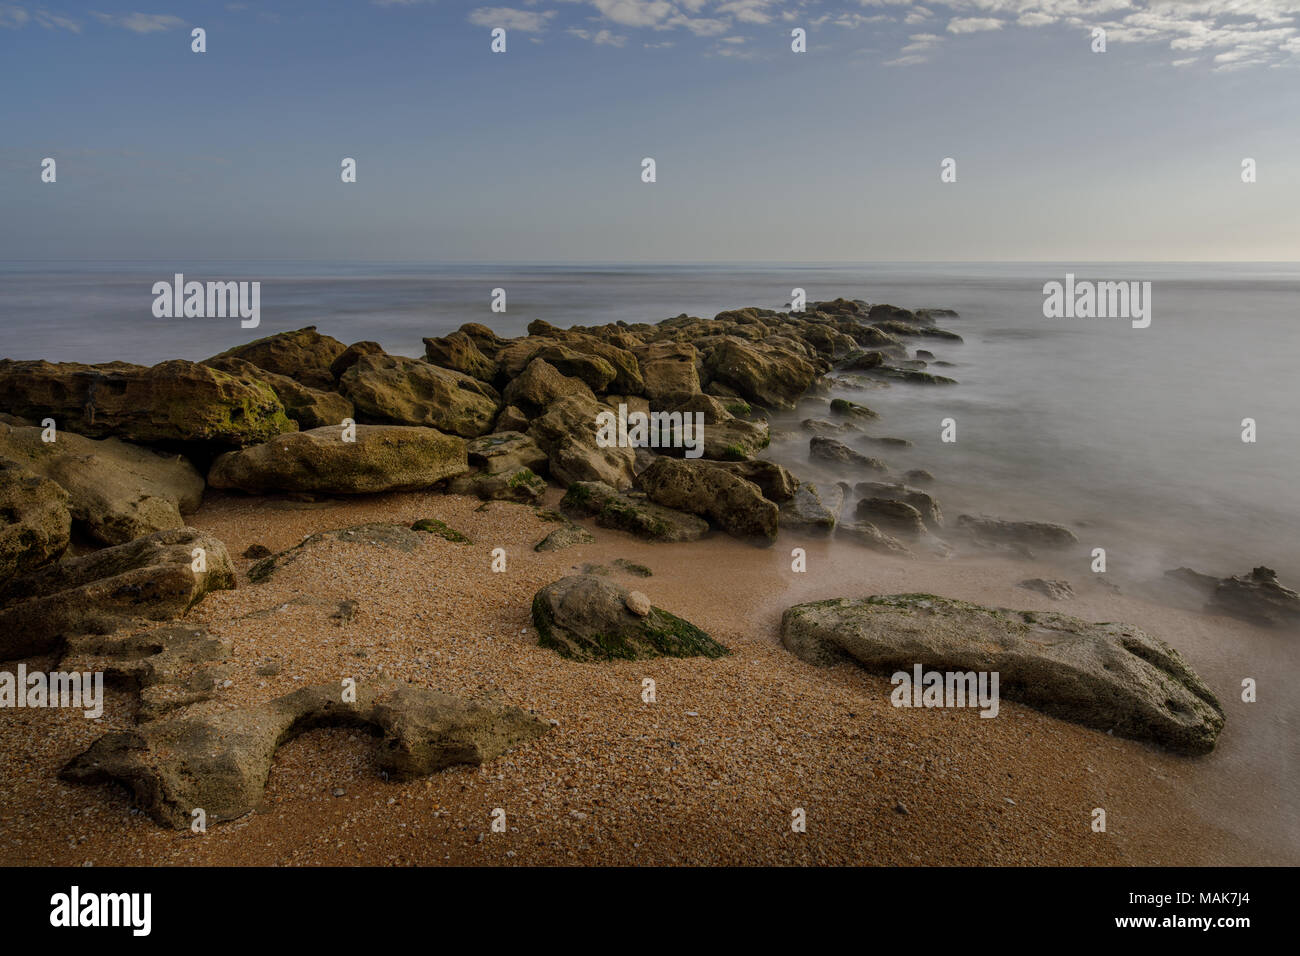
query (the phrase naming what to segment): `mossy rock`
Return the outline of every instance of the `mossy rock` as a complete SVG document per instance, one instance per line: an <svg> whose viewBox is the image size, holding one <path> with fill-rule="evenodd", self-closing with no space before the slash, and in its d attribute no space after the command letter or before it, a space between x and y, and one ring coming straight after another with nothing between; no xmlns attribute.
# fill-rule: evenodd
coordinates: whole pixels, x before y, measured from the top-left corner
<svg viewBox="0 0 1300 956"><path fill-rule="evenodd" d="M427 518L418 520L411 525L412 531L436 534L452 542L462 544L472 544L472 540L467 536L449 526L439 519Z"/></svg>

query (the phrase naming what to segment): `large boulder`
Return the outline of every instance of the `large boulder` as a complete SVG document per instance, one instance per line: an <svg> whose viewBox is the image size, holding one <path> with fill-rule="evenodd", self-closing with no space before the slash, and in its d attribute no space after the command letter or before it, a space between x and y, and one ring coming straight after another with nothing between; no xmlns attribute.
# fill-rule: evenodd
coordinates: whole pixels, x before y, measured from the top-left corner
<svg viewBox="0 0 1300 956"><path fill-rule="evenodd" d="M502 395L504 405L520 408L527 416L536 416L552 403L568 395L581 395L595 402L595 395L585 382L579 378L566 376L543 358L538 357L531 360L522 373L507 384Z"/></svg>
<svg viewBox="0 0 1300 956"><path fill-rule="evenodd" d="M593 517L597 525L624 531L649 540L673 542L697 540L709 531L708 523L697 516L656 504L642 494L633 492L623 493L604 483L580 481L571 484L560 504L566 514L583 517Z"/></svg>
<svg viewBox="0 0 1300 956"><path fill-rule="evenodd" d="M204 364L230 374L262 381L269 385L285 409L287 416L295 422L301 430L330 425L336 425L354 416L353 403L338 393L309 387L292 378L262 369L243 359L227 356L206 360Z"/></svg>
<svg viewBox="0 0 1300 956"><path fill-rule="evenodd" d="M314 325L299 330L275 334L225 351L212 359L236 358L245 360L266 371L291 378L312 389L328 390L334 387L335 377L331 371L331 364L347 350L345 344L329 336L318 333Z"/></svg>
<svg viewBox="0 0 1300 956"><path fill-rule="evenodd" d="M651 606L647 613L635 598L635 594L603 577L592 575L572 575L547 585L536 594L532 607L533 622L538 632L540 646L552 648L565 657L580 660L640 659L664 656L718 658L730 652L698 627L659 608Z"/></svg>
<svg viewBox="0 0 1300 956"><path fill-rule="evenodd" d="M361 358L368 355L381 355L386 353L379 343L368 340L363 340L352 344L331 363L329 370L336 386L339 378Z"/></svg>
<svg viewBox="0 0 1300 956"><path fill-rule="evenodd" d="M436 366L420 360L388 355L366 355L341 375L339 389L353 402L359 414L378 422L429 427L468 438L484 434L490 431L500 405L497 394L490 386L462 373Z"/></svg>
<svg viewBox="0 0 1300 956"><path fill-rule="evenodd" d="M256 443L297 427L287 416L272 387L248 376L236 376L196 363L176 359L148 367L116 362L98 365L0 360L0 408L37 423L52 417L60 428L90 437L114 436L141 443L202 444L235 447Z"/></svg>
<svg viewBox="0 0 1300 956"><path fill-rule="evenodd" d="M343 428L329 427L282 435L264 444L224 454L213 462L208 478L211 487L257 493L273 491L338 494L361 494L424 489L469 470L465 440L430 428L407 426L359 425L355 427L355 442L343 441Z"/></svg>
<svg viewBox="0 0 1300 956"><path fill-rule="evenodd" d="M548 407L545 413L531 423L527 434L547 453L550 476L564 487L576 481L600 481L622 491L631 487L634 479L635 450L630 447L602 447L597 443L598 416L609 409L584 395L575 394L557 400Z"/></svg>
<svg viewBox="0 0 1300 956"><path fill-rule="evenodd" d="M699 355L695 347L688 343L669 341L660 341L633 349L644 381L643 388L645 396L657 407L679 403L701 392L701 384L698 372Z"/></svg>
<svg viewBox="0 0 1300 956"><path fill-rule="evenodd" d="M1022 702L1051 715L1121 736L1156 742L1183 754L1203 754L1212 750L1225 718L1214 695L1172 647L1136 628L1118 623L1091 623L1059 614L995 609L926 594L902 594L853 599L833 599L795 606L786 611L782 623L782 643L800 658L822 665L851 658L872 672L887 675L919 666L925 671L998 673L1001 695Z"/></svg>
<svg viewBox="0 0 1300 956"><path fill-rule="evenodd" d="M705 362L705 368L711 378L733 388L744 398L765 407L792 408L797 400L819 376L818 370L811 362L791 352L775 348L767 348L732 337L725 337L710 352Z"/></svg>
<svg viewBox="0 0 1300 956"><path fill-rule="evenodd" d="M58 558L69 544L71 521L68 494L58 484L31 471L17 462L4 458L0 458L0 530L0 585L17 575L25 574Z"/></svg>
<svg viewBox="0 0 1300 956"><path fill-rule="evenodd" d="M469 464L479 468L486 474L510 473L525 469L544 474L547 466L546 453L526 434L514 430L489 434L467 441L466 446Z"/></svg>
<svg viewBox="0 0 1300 956"><path fill-rule="evenodd" d="M56 432L55 442L44 442L39 427L13 427L0 423L0 456L11 458L36 473L57 483L68 493L68 507L76 527L101 544L121 544L158 530L182 527L185 523L182 515L195 511L201 502L205 481L191 463L179 455L168 455L115 439L93 440L65 430Z"/></svg>
<svg viewBox="0 0 1300 956"><path fill-rule="evenodd" d="M127 543L63 561L10 581L0 594L0 659L12 659L47 652L70 634L107 633L132 619L167 620L180 616L211 591L235 587L235 573L222 541L189 527L160 531ZM201 548L202 570L195 570L196 554Z"/></svg>
<svg viewBox="0 0 1300 956"><path fill-rule="evenodd" d="M637 476L639 484L651 500L664 506L700 515L734 536L745 538L758 537L770 542L775 541L778 525L778 506L764 497L758 485L728 471L691 460L660 457Z"/></svg>
<svg viewBox="0 0 1300 956"><path fill-rule="evenodd" d="M472 338L464 331L456 331L447 336L424 339L426 361L432 364L458 371L485 382L492 382L496 372L496 363L482 353Z"/></svg>
<svg viewBox="0 0 1300 956"><path fill-rule="evenodd" d="M545 346L537 352L533 362L539 358L550 364L562 375L579 379L583 382L595 393L605 392L617 377L617 371L611 363L596 355L581 352L566 343Z"/></svg>
<svg viewBox="0 0 1300 956"><path fill-rule="evenodd" d="M784 467L774 462L761 459L752 459L744 461L717 461L704 459L700 462L714 468L719 468L753 483L759 487L764 497L773 502L780 503L788 501L795 495L800 484L798 479Z"/></svg>
<svg viewBox="0 0 1300 956"><path fill-rule="evenodd" d="M549 731L549 724L517 708L494 703L469 701L426 688L382 680L357 682L354 701L344 701L337 683L306 687L275 699L218 713L147 723L132 730L108 733L63 768L61 778L86 785L116 781L130 790L141 809L161 825L182 829L190 827L193 809L202 809L210 823L237 819L260 807L275 752L283 744L312 729L328 726L371 729L381 736L376 761L385 774L400 779L426 775L453 765L478 765Z"/></svg>

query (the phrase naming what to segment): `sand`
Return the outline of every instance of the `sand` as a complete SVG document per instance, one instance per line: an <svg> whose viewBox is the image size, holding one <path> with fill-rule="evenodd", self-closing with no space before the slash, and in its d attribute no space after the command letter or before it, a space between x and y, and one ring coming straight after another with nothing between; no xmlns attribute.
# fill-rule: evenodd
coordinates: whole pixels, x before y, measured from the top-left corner
<svg viewBox="0 0 1300 956"><path fill-rule="evenodd" d="M0 710L0 759L7 773L0 799L0 864L234 864L600 864L1151 865L1300 863L1300 835L1287 798L1296 790L1294 637L1105 588L1045 563L984 557L894 559L847 544L783 537L767 550L719 535L687 545L653 544L588 524L596 542L542 555L531 548L554 527L528 506L418 493L311 504L210 494L190 523L223 539L241 572L238 589L209 595L187 618L233 640L232 685L217 692L222 707L262 700L308 684L384 675L460 694L496 696L555 723L550 734L479 768L454 768L414 782L386 782L373 764L373 739L350 730L315 730L280 748L261 810L201 834L165 830L136 810L118 786L72 786L57 779L58 768L102 732L133 725L134 696L115 690L97 723L71 711ZM1219 696L1228 714L1217 752L1194 760L1063 722L1005 700L996 719L980 719L976 710L894 709L887 680L846 665L817 669L783 650L777 633L782 610L805 599L922 590L985 603L1135 623L1178 647ZM604 565L617 580L706 629L735 652L725 658L577 664L537 645L528 608L538 588L587 564ZM438 516L473 539L469 546L424 534L415 553L329 541L259 585L247 582L243 551L255 542L278 552L313 532L371 521L409 521ZM1015 586L1028 576L1068 577L1080 596L1060 603ZM1259 703L1240 702L1242 676L1260 680ZM790 571L790 548L807 547L809 572ZM358 602L351 623L330 618L343 599ZM644 579L612 565L622 557L653 571ZM491 550L506 548L507 571L491 573ZM1107 811L1106 833L1090 828L1096 807ZM656 703L641 700L646 677L655 680ZM505 811L506 832L491 832L493 812ZM806 814L806 833L790 828L796 808Z"/></svg>

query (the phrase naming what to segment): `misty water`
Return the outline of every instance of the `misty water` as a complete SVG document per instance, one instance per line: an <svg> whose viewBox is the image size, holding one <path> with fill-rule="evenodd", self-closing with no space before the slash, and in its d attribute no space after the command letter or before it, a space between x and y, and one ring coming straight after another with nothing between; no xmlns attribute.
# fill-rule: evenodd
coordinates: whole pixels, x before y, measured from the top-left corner
<svg viewBox="0 0 1300 956"><path fill-rule="evenodd" d="M961 315L942 324L964 336L963 344L934 339L909 340L954 367L930 369L960 382L950 387L892 383L888 388L834 392L880 412L869 433L911 439L915 447L900 450L860 447L898 472L925 467L939 479L933 488L950 520L963 510L1064 523L1080 534L1081 574L1091 547L1106 547L1110 572L1133 581L1179 565L1221 575L1268 564L1293 586L1300 577L1300 427L1297 423L1300 267L1284 264L904 264L852 265L550 266L189 262L185 263L9 263L0 265L0 357L88 362L200 359L253 338L310 324L346 342L375 339L391 352L420 356L422 337L443 334L468 321L482 322L504 335L518 335L536 317L561 326L656 321L683 313L702 316L749 305L781 309L795 287L805 288L809 301L842 296L905 306L953 308ZM1153 316L1150 328L1135 329L1124 319L1048 319L1043 316L1043 285L1068 273L1082 279L1151 281ZM154 319L151 286L178 272L193 280L261 280L261 326L242 330L237 319ZM806 457L806 435L773 443L772 454L799 472ZM824 403L813 400L773 424L790 429L803 417L827 417ZM488 310L494 287L507 289L507 313ZM940 441L941 420L956 419L957 442ZM1258 442L1240 440L1244 418L1258 422Z"/></svg>

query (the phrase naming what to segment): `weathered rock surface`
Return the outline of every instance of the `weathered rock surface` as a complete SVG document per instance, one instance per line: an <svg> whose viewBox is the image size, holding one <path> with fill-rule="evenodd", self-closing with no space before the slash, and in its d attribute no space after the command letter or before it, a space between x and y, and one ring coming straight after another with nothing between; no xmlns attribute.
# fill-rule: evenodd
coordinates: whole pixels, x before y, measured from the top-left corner
<svg viewBox="0 0 1300 956"><path fill-rule="evenodd" d="M731 387L747 400L769 408L792 408L795 402L811 385L818 376L818 369L811 362L791 352L773 348L766 348L735 338L728 337L722 340L708 355L704 364L711 378Z"/></svg>
<svg viewBox="0 0 1300 956"><path fill-rule="evenodd" d="M329 390L334 387L335 377L331 371L331 364L348 349L342 342L317 332L314 325L294 331L275 334L225 351L212 359L236 358L245 360L266 371L291 378L312 389Z"/></svg>
<svg viewBox="0 0 1300 956"><path fill-rule="evenodd" d="M879 529L876 525L869 521L859 519L852 521L840 521L835 530L837 535L860 545L882 553L901 555L910 555L910 551L902 542Z"/></svg>
<svg viewBox="0 0 1300 956"><path fill-rule="evenodd" d="M528 468L519 468L512 471L492 473L476 470L452 479L446 488L449 493L475 496L486 501L498 500L531 503L539 501L548 489L546 481Z"/></svg>
<svg viewBox="0 0 1300 956"><path fill-rule="evenodd" d="M908 538L914 538L924 533L926 529L920 511L905 501L880 497L870 497L858 501L855 511L856 518L870 522L887 533Z"/></svg>
<svg viewBox="0 0 1300 956"><path fill-rule="evenodd" d="M771 542L775 540L778 526L778 506L763 496L759 486L726 470L690 460L661 457L637 476L638 483L652 501L667 507L700 515L732 535L743 538L756 537Z"/></svg>
<svg viewBox="0 0 1300 956"><path fill-rule="evenodd" d="M431 428L400 426L360 425L355 428L355 442L342 441L343 430L335 426L282 435L266 443L219 456L213 464L207 480L215 488L260 493L275 491L340 494L357 494L424 489L469 470L465 440Z"/></svg>
<svg viewBox="0 0 1300 956"><path fill-rule="evenodd" d="M426 361L432 364L458 371L484 382L491 382L496 374L496 363L483 354L473 339L462 329L444 337L424 339Z"/></svg>
<svg viewBox="0 0 1300 956"><path fill-rule="evenodd" d="M984 515L979 516L963 514L958 517L957 526L969 534L980 544L999 546L1006 545L1055 549L1069 547L1079 541L1073 532L1062 526L1043 522L1009 521Z"/></svg>
<svg viewBox="0 0 1300 956"><path fill-rule="evenodd" d="M697 540L709 531L708 523L695 515L656 504L642 494L621 492L602 482L576 482L570 485L560 505L564 513L584 517L594 517L597 525L627 532L650 540L672 542Z"/></svg>
<svg viewBox="0 0 1300 956"><path fill-rule="evenodd" d="M545 552L561 550L577 545L594 542L595 538L591 533L581 526L571 522L566 522L550 533L533 547L536 552Z"/></svg>
<svg viewBox="0 0 1300 956"><path fill-rule="evenodd" d="M478 765L545 733L550 725L515 707L468 701L429 689L385 681L358 683L355 703L342 702L339 685L310 686L267 702L208 715L152 722L128 731L107 734L63 768L62 778L85 785L116 781L132 792L138 805L158 823L178 829L189 828L193 809L203 809L209 823L234 820L260 807L275 752L283 744L309 730L322 727L371 728L382 735L376 761L385 772L400 779L429 774L453 765Z"/></svg>
<svg viewBox="0 0 1300 956"><path fill-rule="evenodd" d="M1025 589L1037 592L1054 600L1066 600L1074 597L1073 589L1067 581L1041 578L1032 578L1021 581L1018 586Z"/></svg>
<svg viewBox="0 0 1300 956"><path fill-rule="evenodd" d="M336 385L339 378L361 358L368 355L382 355L386 352L378 342L366 340L350 344L346 350L330 363L329 371Z"/></svg>
<svg viewBox="0 0 1300 956"><path fill-rule="evenodd" d="M863 455L839 441L817 434L809 440L809 453L811 458L843 465L850 465L878 472L887 472L888 468L882 461Z"/></svg>
<svg viewBox="0 0 1300 956"><path fill-rule="evenodd" d="M780 506L779 522L781 529L794 532L829 534L834 530L844 503L844 491L837 485L827 485L824 492L818 484L805 482L800 485L791 499Z"/></svg>
<svg viewBox="0 0 1300 956"><path fill-rule="evenodd" d="M38 423L50 416L60 428L90 437L117 437L141 443L204 444L237 447L259 442L296 428L270 386L253 378L235 376L198 364L177 359L149 367L117 362L98 365L0 360L0 408Z"/></svg>
<svg viewBox="0 0 1300 956"><path fill-rule="evenodd" d="M905 502L919 511L927 527L933 530L939 530L943 524L942 514L938 501L929 493L900 484L884 482L858 482L854 488L856 494L863 497L890 499Z"/></svg>
<svg viewBox="0 0 1300 956"><path fill-rule="evenodd" d="M65 636L88 633L106 633L132 619L167 620L183 614L212 590L234 588L236 575L223 543L190 527L165 530L80 557L70 558L12 580L0 594L0 659L12 659L50 651ZM203 549L204 571L194 571L195 549Z"/></svg>
<svg viewBox="0 0 1300 956"><path fill-rule="evenodd" d="M538 631L540 646L552 648L565 657L582 660L637 659L664 656L718 658L730 652L706 633L688 622L657 607L651 607L644 616L630 609L628 590L604 578L593 575L573 575L547 585L536 594L532 607L533 622Z"/></svg>
<svg viewBox="0 0 1300 956"><path fill-rule="evenodd" d="M791 607L783 616L782 639L786 647L805 660L826 665L849 657L873 672L887 675L920 664L925 670L998 672L1001 696L1027 704L1054 716L1125 737L1155 742L1183 754L1204 754L1212 750L1225 718L1214 695L1172 647L1134 627L1113 623L1096 624L1057 614L993 609L931 595L904 594L855 599L835 599Z"/></svg>
<svg viewBox="0 0 1300 956"><path fill-rule="evenodd" d="M309 387L292 378L262 369L245 360L229 356L207 359L203 364L239 377L262 381L270 387L285 409L287 416L296 423L300 429L308 429L329 425L337 425L354 416L353 403L336 392Z"/></svg>
<svg viewBox="0 0 1300 956"><path fill-rule="evenodd" d="M688 343L665 341L642 346L634 350L644 381L644 394L657 408L681 402L702 391L698 372L699 354L695 347Z"/></svg>
<svg viewBox="0 0 1300 956"><path fill-rule="evenodd" d="M546 454L531 437L521 432L505 432L499 431L468 441L466 447L469 463L488 474L511 473L525 468L538 473L545 473L547 466Z"/></svg>
<svg viewBox="0 0 1300 956"><path fill-rule="evenodd" d="M158 530L181 527L186 523L181 515L195 511L201 502L205 481L191 463L179 455L161 453L115 439L93 440L65 430L57 431L55 442L42 442L42 429L35 427L14 427L0 423L0 456L20 462L24 467L60 485L68 494L68 505L75 527L102 544L121 544Z"/></svg>
<svg viewBox="0 0 1300 956"><path fill-rule="evenodd" d="M504 387L503 400L507 406L518 407L526 416L535 417L553 402L570 395L579 395L595 402L594 392L579 378L566 376L543 358L538 357L531 360L522 373L513 379Z"/></svg>
<svg viewBox="0 0 1300 956"><path fill-rule="evenodd" d="M368 523L360 525L320 532L310 535L297 545L259 561L248 569L249 580L255 583L261 583L279 570L295 562L321 544L332 541L374 547L387 547L408 553L415 552L420 540L418 531L401 525L384 523Z"/></svg>
<svg viewBox="0 0 1300 956"><path fill-rule="evenodd" d="M1210 599L1206 610L1227 614L1270 627L1295 628L1300 625L1300 593L1279 583L1275 570L1263 566L1254 568L1249 574L1218 579L1184 568L1165 573L1198 588Z"/></svg>
<svg viewBox="0 0 1300 956"><path fill-rule="evenodd" d="M629 447L600 447L597 442L597 416L608 409L583 395L571 395L553 402L542 416L532 422L527 433L547 453L550 476L565 487L577 481L599 481L621 490L632 487L634 476L635 450Z"/></svg>
<svg viewBox="0 0 1300 956"><path fill-rule="evenodd" d="M500 406L499 398L491 386L463 373L433 365L420 360L388 355L368 355L362 357L340 377L339 388L354 404L359 415L384 423L430 427L467 438L476 437L490 431Z"/></svg>
<svg viewBox="0 0 1300 956"><path fill-rule="evenodd" d="M783 466L769 460L755 459L744 461L717 461L704 459L699 462L710 467L719 468L753 483L759 487L764 497L773 502L780 503L788 501L794 496L799 486L799 480Z"/></svg>
<svg viewBox="0 0 1300 956"><path fill-rule="evenodd" d="M36 474L17 462L0 457L0 525L0 586L16 575L26 574L58 558L69 544L71 522L68 494L57 483Z"/></svg>

